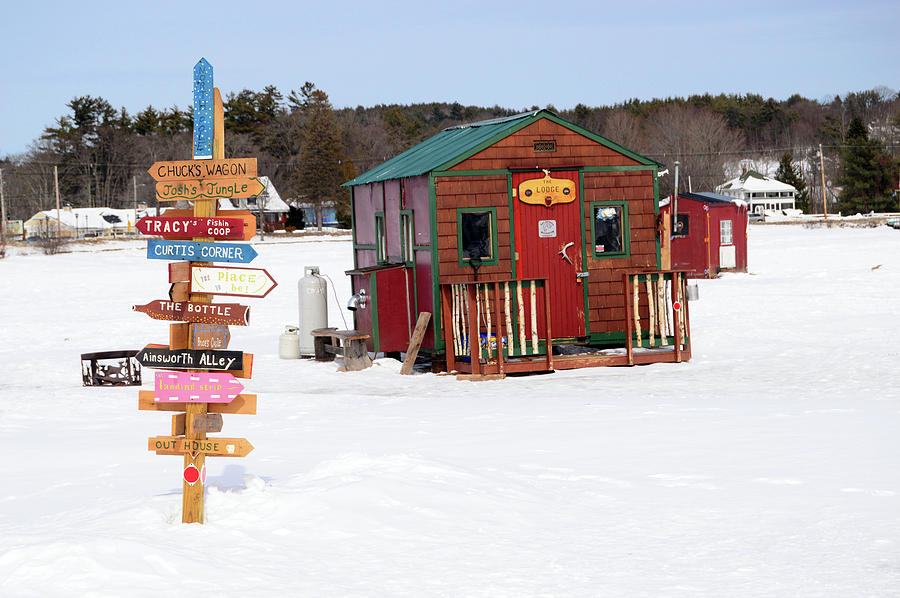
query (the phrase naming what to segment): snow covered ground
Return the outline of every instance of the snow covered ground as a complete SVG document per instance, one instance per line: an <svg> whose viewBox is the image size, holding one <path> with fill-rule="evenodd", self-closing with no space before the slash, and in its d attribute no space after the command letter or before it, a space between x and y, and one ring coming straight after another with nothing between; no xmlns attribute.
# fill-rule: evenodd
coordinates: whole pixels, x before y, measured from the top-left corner
<svg viewBox="0 0 900 598"><path fill-rule="evenodd" d="M750 228L750 273L700 283L700 301L691 304L695 359L687 364L584 370L477 383L429 374L401 377L398 362L382 359L363 373L336 373L336 365L277 359L278 334L297 319L296 283L304 265L318 265L333 279L341 305L349 295L350 239L258 243L255 266L267 268L281 284L266 299L253 301L252 326L232 329L232 348L255 353L254 376L245 386L260 397L258 416L226 415L222 435L247 437L256 448L246 459L209 458L206 525L181 525L181 459L147 452L147 437L169 434L169 414L137 411L137 388L82 388L78 354L167 341L167 325L131 311L130 305L166 297L166 262L145 260L141 243L112 243L58 256L14 255L0 263L0 596L292 596L602 596L606 597L893 596L900 594L900 319L900 233L891 229L810 229L783 226ZM330 323L342 327L337 302L331 297Z"/></svg>

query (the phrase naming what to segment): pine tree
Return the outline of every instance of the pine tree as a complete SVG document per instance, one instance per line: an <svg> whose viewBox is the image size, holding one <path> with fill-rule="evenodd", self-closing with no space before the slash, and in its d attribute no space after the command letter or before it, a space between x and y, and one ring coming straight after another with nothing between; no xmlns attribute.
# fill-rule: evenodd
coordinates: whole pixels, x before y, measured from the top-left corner
<svg viewBox="0 0 900 598"><path fill-rule="evenodd" d="M778 169L773 177L777 180L792 186L796 189L795 200L795 207L805 212L809 212L809 196L806 189L806 184L802 177L799 166L794 164L792 154L789 152L783 155L780 161Z"/></svg>
<svg viewBox="0 0 900 598"><path fill-rule="evenodd" d="M318 227L321 231L322 209L325 203L329 201L334 202L338 210L344 208L341 204L349 202L348 192L340 187L344 180L341 134L333 108L326 93L317 89L311 82L306 82L301 89L301 98L292 92L290 100L297 105L305 120L299 167L294 174L294 186L299 195L305 196L315 206Z"/></svg>
<svg viewBox="0 0 900 598"><path fill-rule="evenodd" d="M840 195L840 206L843 213L867 213L871 211L889 211L893 206L891 195L891 159L884 155L879 142L869 139L867 129L860 118L855 117L848 128L846 138L846 145L841 155L842 173L837 183L842 187Z"/></svg>

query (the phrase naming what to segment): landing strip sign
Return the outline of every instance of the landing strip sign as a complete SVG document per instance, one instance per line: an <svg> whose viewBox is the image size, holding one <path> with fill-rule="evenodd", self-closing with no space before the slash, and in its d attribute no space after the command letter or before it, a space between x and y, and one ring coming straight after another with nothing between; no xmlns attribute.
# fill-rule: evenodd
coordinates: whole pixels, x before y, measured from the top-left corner
<svg viewBox="0 0 900 598"><path fill-rule="evenodd" d="M238 380L228 373L213 373L158 371L155 374L155 386L154 397L157 402L176 403L226 403L232 401L244 387Z"/></svg>

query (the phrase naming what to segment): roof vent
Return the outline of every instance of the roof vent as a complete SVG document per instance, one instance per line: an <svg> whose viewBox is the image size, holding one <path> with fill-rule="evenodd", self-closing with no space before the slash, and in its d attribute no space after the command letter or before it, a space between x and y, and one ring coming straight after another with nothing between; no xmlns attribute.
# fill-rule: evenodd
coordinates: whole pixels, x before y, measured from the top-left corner
<svg viewBox="0 0 900 598"><path fill-rule="evenodd" d="M534 140L533 143L533 150L535 153L544 152L556 152L556 140Z"/></svg>

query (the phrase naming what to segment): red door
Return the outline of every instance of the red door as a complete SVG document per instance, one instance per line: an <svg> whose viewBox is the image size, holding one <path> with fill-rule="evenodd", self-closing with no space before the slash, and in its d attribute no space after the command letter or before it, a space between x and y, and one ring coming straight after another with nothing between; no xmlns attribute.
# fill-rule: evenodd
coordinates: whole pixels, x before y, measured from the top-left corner
<svg viewBox="0 0 900 598"><path fill-rule="evenodd" d="M576 274L584 271L582 229L577 171L553 171L551 188L557 191L554 197L544 196L540 186L534 185L528 198L518 191L523 182L547 177L543 171L533 173L513 173L515 248L519 258L516 264L517 279L547 278L550 292L551 322L551 334L555 339L585 336L584 299L581 279ZM535 194L542 203L526 203L523 199L535 201Z"/></svg>

